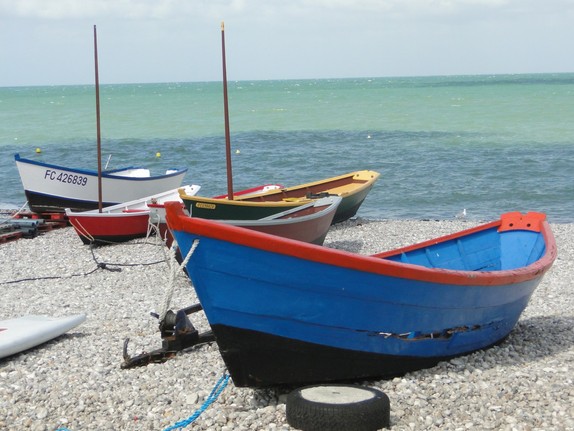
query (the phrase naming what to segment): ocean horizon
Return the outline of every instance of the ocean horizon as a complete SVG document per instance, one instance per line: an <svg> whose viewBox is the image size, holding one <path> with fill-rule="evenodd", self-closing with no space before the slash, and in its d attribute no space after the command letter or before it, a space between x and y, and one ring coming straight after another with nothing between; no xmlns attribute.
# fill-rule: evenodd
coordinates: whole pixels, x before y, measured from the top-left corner
<svg viewBox="0 0 574 431"><path fill-rule="evenodd" d="M574 77L572 73L533 74L244 81L228 81L234 189L241 189L265 183L279 183L289 186L368 168L382 174L357 215L374 219L450 219L465 208L469 219L490 220L507 211L537 211L546 213L551 222L574 222L574 183L569 176L574 157ZM202 185L201 195L226 194L225 149L222 82L203 82L139 84L104 84L100 86L102 157L112 169L124 166L145 166L158 173L172 167L189 167L184 183ZM93 85L0 87L0 147L5 155L0 162L0 206L23 206L25 198L13 155L71 167L96 169L95 91Z"/></svg>

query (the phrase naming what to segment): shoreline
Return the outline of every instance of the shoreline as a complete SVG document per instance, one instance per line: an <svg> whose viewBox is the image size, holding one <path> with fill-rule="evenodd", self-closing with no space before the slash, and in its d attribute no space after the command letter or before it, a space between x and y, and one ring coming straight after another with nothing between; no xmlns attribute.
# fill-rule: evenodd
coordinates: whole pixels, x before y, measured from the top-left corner
<svg viewBox="0 0 574 431"><path fill-rule="evenodd" d="M156 321L148 312L160 308L169 280L165 258L167 249L154 243L154 239L91 249L82 243L71 227L43 233L32 240L21 239L0 245L2 261L0 320L30 314L66 315L87 312L86 322L61 337L37 348L0 360L0 428L10 430L54 430L62 426L71 430L162 430L192 415L202 404L225 369L215 343L194 347L161 364L126 370L121 370L123 339L130 337L129 354L160 348L161 344ZM558 247L558 258L534 293L529 304L509 338L498 346L390 380L359 382L384 391L391 400L391 430L422 430L492 429L525 430L574 429L574 396L572 370L574 366L574 302L571 285L574 275L574 223L551 223ZM324 245L364 254L379 252L447 234L479 224L468 220L370 220L360 218L331 227ZM285 417L285 393L278 389L235 388L231 380L219 398L193 422L193 430L290 430ZM198 301L187 278L181 274L177 279L171 309L182 308ZM200 331L209 327L201 312L189 317Z"/></svg>

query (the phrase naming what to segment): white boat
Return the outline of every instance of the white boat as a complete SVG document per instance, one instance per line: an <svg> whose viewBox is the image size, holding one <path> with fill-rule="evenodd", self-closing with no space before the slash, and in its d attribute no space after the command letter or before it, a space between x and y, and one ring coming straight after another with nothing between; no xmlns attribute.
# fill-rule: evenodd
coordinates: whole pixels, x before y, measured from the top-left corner
<svg viewBox="0 0 574 431"><path fill-rule="evenodd" d="M157 224L153 217L150 218L150 209L169 201L181 201L178 188L168 191L112 206L106 207L101 210L97 209L87 211L75 212L70 209L65 209L66 216L80 238L86 244L96 243L101 244L107 244L127 241L147 235L150 223ZM195 195L200 189L200 185L187 185L182 187L186 192Z"/></svg>
<svg viewBox="0 0 574 431"><path fill-rule="evenodd" d="M84 211L98 208L98 170L93 170L70 168L23 158L15 153L15 161L18 169L30 210L34 212L64 212L66 208L76 211ZM172 169L161 175L152 176L149 169L133 167L102 171L102 207L107 207L135 200L181 187L187 169Z"/></svg>

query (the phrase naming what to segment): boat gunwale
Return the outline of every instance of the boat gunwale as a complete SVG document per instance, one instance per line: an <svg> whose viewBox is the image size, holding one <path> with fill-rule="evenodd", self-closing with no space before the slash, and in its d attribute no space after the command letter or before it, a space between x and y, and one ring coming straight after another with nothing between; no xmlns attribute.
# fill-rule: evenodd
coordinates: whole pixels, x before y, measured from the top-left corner
<svg viewBox="0 0 574 431"><path fill-rule="evenodd" d="M302 205L313 202L313 199L309 199L303 198L295 200L286 200L270 202L263 202L257 201L257 202L238 200L239 199L215 198L192 195L188 195L184 192L180 191L179 195L182 200L186 200L191 202L206 203L217 205L226 205L250 207L259 207L263 206L278 207L290 207Z"/></svg>
<svg viewBox="0 0 574 431"><path fill-rule="evenodd" d="M182 188L196 193L202 188L199 185L191 184L172 189L162 192L129 201L113 205L103 207L101 211L97 209L82 211L74 211L69 208L65 208L66 215L76 215L80 214L89 215L97 213L110 213L117 214L124 213L128 210L136 210L140 211L149 210L149 208L156 208L163 207L163 204L168 201L176 201L179 197L179 189Z"/></svg>
<svg viewBox="0 0 574 431"><path fill-rule="evenodd" d="M133 217L149 217L150 213L150 209L142 209L127 211L122 211L114 212L106 211L105 208L100 212L97 210L93 210L82 212L66 212L66 215L70 221L73 219L104 218L109 217L119 218L118 217L124 218Z"/></svg>
<svg viewBox="0 0 574 431"><path fill-rule="evenodd" d="M385 252L371 255L362 255L341 250L301 242L258 232L235 226L218 223L212 220L188 217L176 203L166 202L166 219L170 229L185 232L185 228L197 235L278 254L322 264L330 265L358 271L425 282L458 285L498 286L523 282L542 277L551 266L557 255L557 249L554 237L547 220L540 221L540 230L545 242L545 251L542 257L529 265L517 269L490 271L472 271L431 268L413 264L392 261L379 258ZM500 226L502 220L498 220L410 246L412 247L427 243L438 243Z"/></svg>
<svg viewBox="0 0 574 431"><path fill-rule="evenodd" d="M157 175L151 175L143 177L134 177L118 175L119 172L137 169L148 169L143 167L129 166L111 170L102 171L102 177L117 180L141 181L162 179L180 175L187 173L188 168L182 168L172 169L174 172ZM14 157L17 164L20 163L66 171L91 176L97 176L99 173L95 170L87 169L71 168L55 164L37 161L21 157L17 152Z"/></svg>
<svg viewBox="0 0 574 431"><path fill-rule="evenodd" d="M306 183L294 186L278 189L270 190L264 193L254 195L240 196L236 200L243 201L256 201L273 202L265 200L266 197L271 197L314 187L320 186L324 184L328 187L328 184L340 181L349 178L348 184L352 184L356 181L363 181L360 186L356 187L349 191L345 191L341 196L344 197L356 194L371 186L377 181L380 176L380 173L370 170L361 170L321 180ZM328 188L323 191L327 192L331 189ZM360 178L355 179L356 175Z"/></svg>

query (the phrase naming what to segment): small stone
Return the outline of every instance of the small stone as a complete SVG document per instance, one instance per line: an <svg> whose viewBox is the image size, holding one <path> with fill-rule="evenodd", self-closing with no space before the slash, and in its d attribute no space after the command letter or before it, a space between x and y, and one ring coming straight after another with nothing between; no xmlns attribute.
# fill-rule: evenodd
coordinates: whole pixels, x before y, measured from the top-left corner
<svg viewBox="0 0 574 431"><path fill-rule="evenodd" d="M48 415L48 409L44 408L46 407L41 407L37 410L36 415L36 417L39 419L45 419Z"/></svg>

